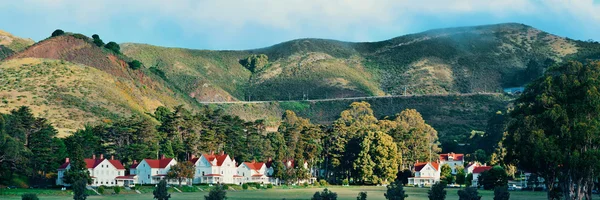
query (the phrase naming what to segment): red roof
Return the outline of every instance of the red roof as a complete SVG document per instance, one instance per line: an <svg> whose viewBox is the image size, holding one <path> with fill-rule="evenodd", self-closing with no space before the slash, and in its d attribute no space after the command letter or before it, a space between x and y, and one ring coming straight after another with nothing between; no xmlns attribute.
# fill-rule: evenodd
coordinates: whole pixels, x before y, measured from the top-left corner
<svg viewBox="0 0 600 200"><path fill-rule="evenodd" d="M221 166L225 160L228 156L228 155L223 153L221 154L217 154L219 155L213 154L203 154L203 158L204 157L208 160L211 165L213 165L212 163L216 158L217 162L216 166Z"/></svg>
<svg viewBox="0 0 600 200"><path fill-rule="evenodd" d="M428 163L432 165L433 166L435 170L439 170L439 163L435 162L420 162L415 164L415 171L421 171Z"/></svg>
<svg viewBox="0 0 600 200"><path fill-rule="evenodd" d="M97 167L104 159L84 159L84 161L86 164L86 168L88 168L88 169ZM125 169L119 160L108 160L115 168L120 170L123 169L123 170ZM66 169L66 168L70 163L71 162L66 162L62 164L58 169Z"/></svg>
<svg viewBox="0 0 600 200"><path fill-rule="evenodd" d="M223 176L220 174L207 174L203 176L207 177L218 176Z"/></svg>
<svg viewBox="0 0 600 200"><path fill-rule="evenodd" d="M252 177L259 177L264 175L262 174L254 174L256 175L252 175Z"/></svg>
<svg viewBox="0 0 600 200"><path fill-rule="evenodd" d="M473 174L478 173L482 173L482 172L490 170L493 167L491 166L478 166L480 167L475 167L473 170Z"/></svg>
<svg viewBox="0 0 600 200"><path fill-rule="evenodd" d="M193 158L188 161L191 162L193 164L194 164L200 159L198 158Z"/></svg>
<svg viewBox="0 0 600 200"><path fill-rule="evenodd" d="M134 179L136 175L128 175L126 176L117 176L116 179L121 179L132 180Z"/></svg>
<svg viewBox="0 0 600 200"><path fill-rule="evenodd" d="M173 159L174 158L165 158L157 160L155 159L144 159L148 165L152 168L166 168L168 165Z"/></svg>
<svg viewBox="0 0 600 200"><path fill-rule="evenodd" d="M464 154L457 154L453 153L449 153L447 154L440 154L440 160L443 161L448 161L449 159L449 157L453 157L453 160L456 161L463 161L464 159Z"/></svg>
<svg viewBox="0 0 600 200"><path fill-rule="evenodd" d="M255 170L257 171L261 169L264 164L263 162L244 162L245 165L248 166L249 169Z"/></svg>

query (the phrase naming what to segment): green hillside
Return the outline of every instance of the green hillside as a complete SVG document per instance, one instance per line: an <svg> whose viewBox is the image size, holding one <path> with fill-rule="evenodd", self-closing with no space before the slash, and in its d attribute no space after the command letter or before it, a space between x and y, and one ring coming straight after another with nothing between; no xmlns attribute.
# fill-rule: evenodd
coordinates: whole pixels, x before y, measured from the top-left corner
<svg viewBox="0 0 600 200"><path fill-rule="evenodd" d="M1 60L11 55L15 52L21 51L23 50L34 43L34 41L30 39L25 39L13 36L13 35L7 32L0 30L0 60Z"/></svg>

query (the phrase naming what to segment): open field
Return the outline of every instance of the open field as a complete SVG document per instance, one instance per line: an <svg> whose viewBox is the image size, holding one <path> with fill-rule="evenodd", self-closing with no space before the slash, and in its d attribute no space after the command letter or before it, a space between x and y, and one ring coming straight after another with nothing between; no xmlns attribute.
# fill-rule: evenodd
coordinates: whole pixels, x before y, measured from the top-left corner
<svg viewBox="0 0 600 200"><path fill-rule="evenodd" d="M227 196L229 200L256 199L310 199L316 191L322 191L324 188L305 188L301 189L276 189L260 190L238 191L228 191ZM367 191L369 200L384 200L385 187L370 186L352 187L338 187L330 187L330 189L338 194L338 199L343 200L354 200L360 191ZM115 195L93 196L88 197L88 199L113 199L130 200L153 199L152 193L145 193L143 194L129 194ZM539 200L546 199L546 193L542 192L516 191L511 192L511 200ZM426 200L428 188L409 188L405 188L409 197L406 199L413 200ZM208 192L191 192L189 193L172 193L172 200L202 199ZM73 197L67 195L51 196L39 195L40 199L44 200L65 199L70 199ZM458 200L457 189L448 189L447 200ZM493 191L485 191L481 190L482 200L489 200L493 199ZM0 199L20 199L20 196L0 196Z"/></svg>

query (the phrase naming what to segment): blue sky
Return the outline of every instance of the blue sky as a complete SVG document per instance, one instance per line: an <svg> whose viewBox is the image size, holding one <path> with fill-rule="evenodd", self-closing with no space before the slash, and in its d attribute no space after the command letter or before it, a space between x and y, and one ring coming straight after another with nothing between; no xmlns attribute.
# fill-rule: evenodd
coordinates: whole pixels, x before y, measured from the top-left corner
<svg viewBox="0 0 600 200"><path fill-rule="evenodd" d="M505 0L501 1L483 0L420 0L416 1L400 0L223 0L208 1L199 0L21 0L0 2L0 29L21 37L31 38L37 41L46 38L54 30L58 28L71 32L79 32L87 35L99 34L104 41L147 43L153 45L199 49L248 49L264 47L297 38L323 38L347 41L377 41L436 28L478 25L511 22L523 23L557 35L584 40L591 39L600 41L600 0Z"/></svg>

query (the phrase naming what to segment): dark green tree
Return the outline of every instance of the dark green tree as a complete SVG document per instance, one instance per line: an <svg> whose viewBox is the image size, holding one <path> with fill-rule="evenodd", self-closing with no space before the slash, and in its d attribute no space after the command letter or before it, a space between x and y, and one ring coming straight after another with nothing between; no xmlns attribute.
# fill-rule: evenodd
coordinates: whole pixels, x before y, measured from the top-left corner
<svg viewBox="0 0 600 200"><path fill-rule="evenodd" d="M72 152L70 152L71 156L70 161L70 168L65 173L63 178L65 183L74 185L79 183L81 180L84 184L83 185L84 189L87 184L91 183L90 175L85 162L83 154L84 154L83 149L79 143L74 144Z"/></svg>
<svg viewBox="0 0 600 200"><path fill-rule="evenodd" d="M367 192L359 192L358 197L357 195L357 200L367 200Z"/></svg>
<svg viewBox="0 0 600 200"><path fill-rule="evenodd" d="M140 69L142 67L142 63L141 62L137 60L132 60L134 61L128 62L129 67L134 70Z"/></svg>
<svg viewBox="0 0 600 200"><path fill-rule="evenodd" d="M386 193L384 193L385 198L388 200L403 200L409 196L405 193L405 192L401 183L397 182L393 182L393 183L387 186L387 190Z"/></svg>
<svg viewBox="0 0 600 200"><path fill-rule="evenodd" d="M101 47L103 47L105 45L103 41L100 39L99 35L95 34L92 35L93 42L96 46Z"/></svg>
<svg viewBox="0 0 600 200"><path fill-rule="evenodd" d="M21 198L23 200L39 200L39 199L35 193L26 193L22 195Z"/></svg>
<svg viewBox="0 0 600 200"><path fill-rule="evenodd" d="M508 186L504 185L506 186L499 186L494 189L494 200L509 200L510 198L510 193L508 191Z"/></svg>
<svg viewBox="0 0 600 200"><path fill-rule="evenodd" d="M172 197L171 196L168 192L167 189L167 183L165 180L161 180L158 185L153 191L154 199L161 200L167 200Z"/></svg>
<svg viewBox="0 0 600 200"><path fill-rule="evenodd" d="M51 37L55 37L57 36L64 35L65 33L64 31L60 29L56 29L56 30L52 32Z"/></svg>
<svg viewBox="0 0 600 200"><path fill-rule="evenodd" d="M462 168L459 170L457 170L456 179L456 183L460 185L462 187L463 184L466 184L466 176L465 172Z"/></svg>
<svg viewBox="0 0 600 200"><path fill-rule="evenodd" d="M408 179L413 176L412 171L409 169L405 169L400 171L399 170L397 177L397 181L398 181L404 185L408 184Z"/></svg>
<svg viewBox="0 0 600 200"><path fill-rule="evenodd" d="M87 189L86 189L88 182L84 179L76 179L72 184L73 193L74 193L73 199L76 200L86 200L86 199L88 195L86 192Z"/></svg>
<svg viewBox="0 0 600 200"><path fill-rule="evenodd" d="M486 190L490 190L496 188L494 187L506 186L508 183L508 177L506 171L500 166L495 166L489 170L482 173L481 174L478 178L478 184L482 186Z"/></svg>
<svg viewBox="0 0 600 200"><path fill-rule="evenodd" d="M459 200L479 200L481 199L481 195L480 197L479 194L476 188L472 187L468 187L463 190L458 190L458 192Z"/></svg>
<svg viewBox="0 0 600 200"><path fill-rule="evenodd" d="M316 192L311 199L312 200L337 200L337 193L331 191L326 188L321 192Z"/></svg>
<svg viewBox="0 0 600 200"><path fill-rule="evenodd" d="M465 182L466 187L471 187L473 182L472 183L473 179L473 175L472 173L468 173L466 177Z"/></svg>
<svg viewBox="0 0 600 200"><path fill-rule="evenodd" d="M218 185L212 188L207 196L204 196L205 200L223 200L227 199L226 195L226 191L224 189L222 185Z"/></svg>
<svg viewBox="0 0 600 200"><path fill-rule="evenodd" d="M120 46L115 42L114 42L110 41L112 42L107 43L104 47L108 49L117 54L121 54L120 50Z"/></svg>
<svg viewBox="0 0 600 200"><path fill-rule="evenodd" d="M440 182L435 183L428 192L428 196L429 200L445 200L447 192L445 189L446 185L446 183L440 181Z"/></svg>

